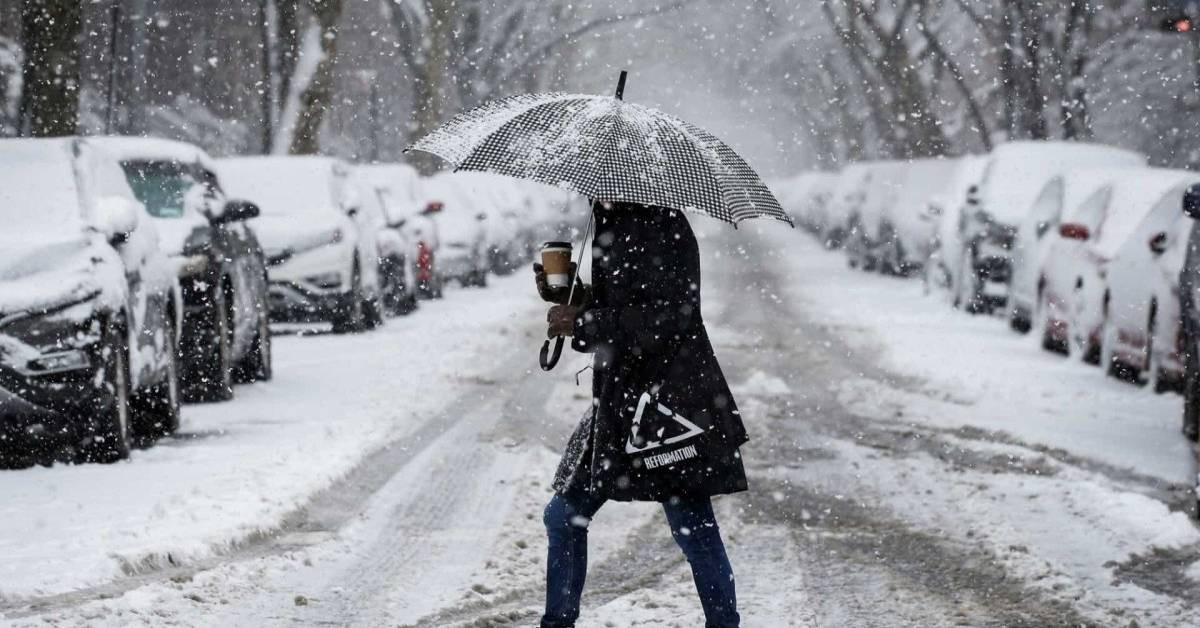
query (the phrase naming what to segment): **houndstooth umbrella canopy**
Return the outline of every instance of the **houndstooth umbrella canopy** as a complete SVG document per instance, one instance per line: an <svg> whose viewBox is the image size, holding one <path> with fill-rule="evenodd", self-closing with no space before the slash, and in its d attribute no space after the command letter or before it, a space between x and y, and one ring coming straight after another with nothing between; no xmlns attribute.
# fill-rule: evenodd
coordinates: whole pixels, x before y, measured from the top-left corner
<svg viewBox="0 0 1200 628"><path fill-rule="evenodd" d="M521 95L494 101L460 114L407 149L429 152L450 162L458 170L486 171L531 180L566 188L595 200L660 206L702 213L735 224L749 218L770 217L792 224L791 220L757 174L729 146L698 127L659 111L611 97L556 93Z"/></svg>

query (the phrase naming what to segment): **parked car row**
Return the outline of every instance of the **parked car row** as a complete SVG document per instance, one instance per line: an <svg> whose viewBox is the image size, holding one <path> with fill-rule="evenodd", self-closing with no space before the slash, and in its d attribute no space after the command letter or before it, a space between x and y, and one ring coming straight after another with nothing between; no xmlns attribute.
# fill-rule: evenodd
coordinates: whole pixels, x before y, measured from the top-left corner
<svg viewBox="0 0 1200 628"><path fill-rule="evenodd" d="M531 258L537 239L566 227L568 195L556 189L478 174L445 174L424 178L404 164L353 166L336 158L278 156L213 159L193 145L165 140L117 137L0 140L0 386L0 465L24 464L40 458L111 462L127 457L133 444L169 434L180 426L180 403L223 401L233 397L235 384L272 379L270 322L327 321L337 333L364 331L415 309L419 298L440 298L445 281L484 286L490 273L505 273Z"/></svg>
<svg viewBox="0 0 1200 628"><path fill-rule="evenodd" d="M780 197L798 221L830 248L844 248L851 266L903 276L921 276L930 290L966 312L1002 315L1016 332L1038 334L1044 347L1102 366L1109 374L1162 391L1176 390L1189 394L1183 430L1194 439L1200 398L1200 370L1192 366L1200 339L1200 317L1190 293L1200 266L1188 243L1196 229L1181 209L1200 213L1200 186L1191 197L1188 191L1200 181L1200 173L1149 167L1141 154L1098 144L1030 141L1003 144L987 155L907 161L860 162L836 173L807 173L782 183Z"/></svg>

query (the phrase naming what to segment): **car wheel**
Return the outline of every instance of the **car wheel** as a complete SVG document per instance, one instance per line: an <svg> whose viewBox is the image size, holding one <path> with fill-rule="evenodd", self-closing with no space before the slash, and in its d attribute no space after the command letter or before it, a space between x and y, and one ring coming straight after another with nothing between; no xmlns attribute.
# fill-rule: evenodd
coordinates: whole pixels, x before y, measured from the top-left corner
<svg viewBox="0 0 1200 628"><path fill-rule="evenodd" d="M1200 437L1200 376L1194 368L1188 368L1183 380L1184 409L1183 413L1182 432L1188 439L1194 442Z"/></svg>
<svg viewBox="0 0 1200 628"><path fill-rule="evenodd" d="M155 386L134 394L131 400L131 410L133 433L136 437L153 438L168 435L176 432L180 424L180 394L178 370L178 346L174 329L167 331L166 339L167 366L163 381Z"/></svg>
<svg viewBox="0 0 1200 628"><path fill-rule="evenodd" d="M364 329L373 329L383 325L385 318L384 309L380 299L369 299L364 304Z"/></svg>
<svg viewBox="0 0 1200 628"><path fill-rule="evenodd" d="M357 264L353 270L352 275L351 290L343 297L343 301L333 314L332 321L334 334L353 333L362 331L365 325L365 302L361 282L361 276Z"/></svg>
<svg viewBox="0 0 1200 628"><path fill-rule="evenodd" d="M272 377L272 343L268 317L265 311L260 314L255 334L249 352L241 362L235 372L236 379L240 383L250 383L258 381L269 381Z"/></svg>
<svg viewBox="0 0 1200 628"><path fill-rule="evenodd" d="M1021 334L1027 334L1031 329L1032 325L1031 316L1022 311L1021 307L1010 303L1007 308L1008 309L1009 323L1010 328L1014 331Z"/></svg>
<svg viewBox="0 0 1200 628"><path fill-rule="evenodd" d="M487 287L488 283L488 273L485 271L478 271L476 281L476 285L482 288Z"/></svg>
<svg viewBox="0 0 1200 628"><path fill-rule="evenodd" d="M110 324L106 330L104 343L100 349L100 360L102 372L98 374L101 385L97 391L87 435L81 445L81 459L87 462L110 463L127 458L131 449L130 426L130 386L127 341L124 331L118 326Z"/></svg>
<svg viewBox="0 0 1200 628"><path fill-rule="evenodd" d="M189 326L193 329L193 336L185 352L187 365L183 388L185 400L191 402L212 402L230 400L233 396L232 327L229 316L229 304L224 290L219 287L211 298L211 306L204 321L198 320L191 321Z"/></svg>
<svg viewBox="0 0 1200 628"><path fill-rule="evenodd" d="M1038 311L1040 315L1039 327L1041 328L1042 338L1041 344L1043 349L1053 352L1066 354L1069 350L1068 347L1069 343L1063 341L1055 337L1053 331L1053 326L1050 319L1050 310L1044 292L1039 296L1038 307Z"/></svg>

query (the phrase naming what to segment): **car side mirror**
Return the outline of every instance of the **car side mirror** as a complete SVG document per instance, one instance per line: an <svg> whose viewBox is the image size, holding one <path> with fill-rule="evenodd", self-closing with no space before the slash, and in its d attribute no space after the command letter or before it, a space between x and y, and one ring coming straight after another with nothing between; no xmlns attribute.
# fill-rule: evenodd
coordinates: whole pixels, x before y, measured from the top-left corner
<svg viewBox="0 0 1200 628"><path fill-rule="evenodd" d="M488 217L489 216L485 213L479 213L475 216L477 221L485 221Z"/></svg>
<svg viewBox="0 0 1200 628"><path fill-rule="evenodd" d="M139 215L143 208L137 203L129 199L117 196L99 198L96 202L93 228L104 236L113 245L123 244L136 229L139 223Z"/></svg>
<svg viewBox="0 0 1200 628"><path fill-rule="evenodd" d="M347 216L354 218L353 217L357 216L360 210L358 206L353 206L346 208L345 212Z"/></svg>
<svg viewBox="0 0 1200 628"><path fill-rule="evenodd" d="M1159 232L1150 238L1148 245L1150 250L1154 255L1159 256L1166 252L1168 241L1168 235L1164 232Z"/></svg>
<svg viewBox="0 0 1200 628"><path fill-rule="evenodd" d="M221 214L214 217L212 221L217 224L249 220L257 217L261 214L261 210L255 203L245 200L230 200L225 203L224 208Z"/></svg>
<svg viewBox="0 0 1200 628"><path fill-rule="evenodd" d="M1194 184L1186 190L1183 197L1182 206L1184 213L1189 217L1193 219L1200 219L1200 184Z"/></svg>

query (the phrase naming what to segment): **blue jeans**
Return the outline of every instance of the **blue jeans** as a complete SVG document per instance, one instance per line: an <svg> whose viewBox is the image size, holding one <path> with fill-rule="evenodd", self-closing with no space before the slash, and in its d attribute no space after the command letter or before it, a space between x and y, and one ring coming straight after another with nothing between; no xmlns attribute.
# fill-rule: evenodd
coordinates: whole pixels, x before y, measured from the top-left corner
<svg viewBox="0 0 1200 628"><path fill-rule="evenodd" d="M673 536L689 562L706 620L706 628L736 628L741 621L737 611L734 579L709 497L696 498L674 498L662 504ZM605 501L584 495L562 496L556 493L545 508L544 519L549 542L547 568L546 609L540 628L568 628L573 626L580 613L580 601L587 570L587 529L591 519Z"/></svg>

